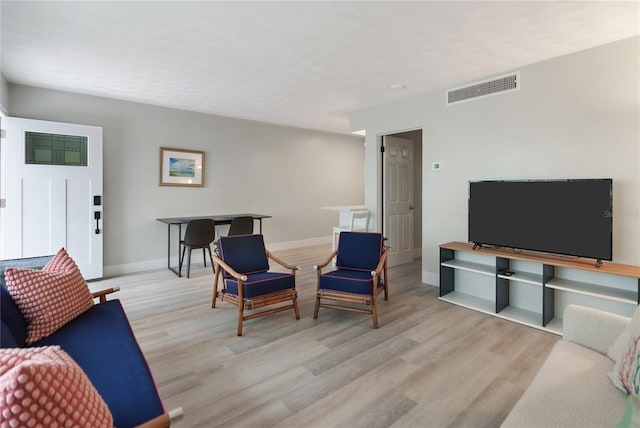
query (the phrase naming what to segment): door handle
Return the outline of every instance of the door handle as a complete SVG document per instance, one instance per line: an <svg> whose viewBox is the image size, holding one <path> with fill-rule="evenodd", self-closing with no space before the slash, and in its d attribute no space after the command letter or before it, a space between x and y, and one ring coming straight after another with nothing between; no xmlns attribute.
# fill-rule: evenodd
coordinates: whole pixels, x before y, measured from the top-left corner
<svg viewBox="0 0 640 428"><path fill-rule="evenodd" d="M413 210L414 208L413 204L412 206L411 204L409 207L410 210Z"/></svg>
<svg viewBox="0 0 640 428"><path fill-rule="evenodd" d="M99 211L95 211L94 214L94 218L96 221L96 225L95 234L100 234L99 221L101 217L101 212Z"/></svg>

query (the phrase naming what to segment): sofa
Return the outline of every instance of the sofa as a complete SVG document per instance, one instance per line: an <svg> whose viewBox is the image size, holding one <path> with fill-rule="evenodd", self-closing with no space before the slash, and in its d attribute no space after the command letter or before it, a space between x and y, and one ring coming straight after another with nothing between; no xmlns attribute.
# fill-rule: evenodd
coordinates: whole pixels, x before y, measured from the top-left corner
<svg viewBox="0 0 640 428"><path fill-rule="evenodd" d="M609 374L613 372L615 363L610 357L615 342L628 328L632 319L595 309L574 305L568 305L564 313L563 328L563 338L556 343L531 383L502 424L503 428L543 427L547 428L556 427L614 427L623 417L628 396L615 386Z"/></svg>
<svg viewBox="0 0 640 428"><path fill-rule="evenodd" d="M0 271L3 275L0 279L1 326L0 345L4 352L19 348L54 349L58 347L74 361L86 375L108 407L114 426L121 427L145 426L152 427L168 426L183 415L181 409L166 413L149 367L134 335L120 300L116 299L107 300L107 296L118 289L110 289L91 294L98 302L74 318L52 333L31 343L26 344L27 321L5 282L4 273L6 267L33 268L39 269L46 266L50 257L35 258L4 261L0 262ZM88 425L93 426L92 422L88 420Z"/></svg>

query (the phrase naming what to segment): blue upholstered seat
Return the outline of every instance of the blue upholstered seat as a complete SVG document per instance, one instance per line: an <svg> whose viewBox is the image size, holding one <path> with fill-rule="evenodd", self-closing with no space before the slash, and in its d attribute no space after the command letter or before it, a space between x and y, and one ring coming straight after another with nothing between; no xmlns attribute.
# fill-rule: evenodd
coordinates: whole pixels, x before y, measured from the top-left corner
<svg viewBox="0 0 640 428"><path fill-rule="evenodd" d="M384 238L381 233L363 232L340 232L338 248L327 262L317 267L317 291L314 318L318 317L319 308L324 307L372 314L374 327L378 327L376 297L380 292L385 291L385 300L388 300L388 285L386 277L386 261L387 251L384 245ZM323 299L333 300L358 304L371 305L371 309L348 307L322 303ZM336 265L337 269L323 274L321 269L328 266L334 256L336 257Z"/></svg>
<svg viewBox="0 0 640 428"><path fill-rule="evenodd" d="M59 345L80 366L109 407L116 427L133 427L149 421L165 413L164 408L148 365L131 328L125 312L119 300L106 301L105 295L116 290L108 289L94 293L94 298L100 298L101 303L95 305L48 336L30 345L34 347L40 346ZM27 321L5 286L4 269L8 267L39 269L46 265L52 256L0 261L0 347L5 348L26 347ZM175 410L173 417L179 417L181 409ZM168 420L173 416L166 414Z"/></svg>
<svg viewBox="0 0 640 428"><path fill-rule="evenodd" d="M217 262L212 302L212 307L215 307L216 299L220 298L239 307L238 336L242 335L243 321L253 318L293 308L297 319L299 319L299 312L297 302L297 294L295 288L295 273L296 267L288 265L275 257L265 249L263 235L238 235L221 237L218 242L218 255L213 258ZM253 309L287 301L292 301L289 305L277 307L261 312L245 315L244 310ZM269 258L288 269L290 273L269 272ZM218 292L218 281L221 275L223 280L223 289Z"/></svg>
<svg viewBox="0 0 640 428"><path fill-rule="evenodd" d="M127 317L119 300L113 300L95 305L50 335L30 345L34 347L58 345L80 366L107 404L112 414L116 427L133 427L163 414L164 409L149 368L129 324ZM1 348L25 347L27 323L5 286L1 285L0 289L1 319Z"/></svg>
<svg viewBox="0 0 640 428"><path fill-rule="evenodd" d="M358 294L372 294L372 286L374 279L372 278L371 271L363 271L344 269L338 269L322 275L320 278L320 289L340 291L342 292ZM377 277L376 281L379 286L383 284Z"/></svg>
<svg viewBox="0 0 640 428"><path fill-rule="evenodd" d="M246 275L248 280L243 281L243 296L248 299L282 291L295 288L295 279L294 275L285 273L264 272ZM225 278L226 288L227 292L238 296L238 280L231 278Z"/></svg>
<svg viewBox="0 0 640 428"><path fill-rule="evenodd" d="M0 316L1 320L0 327L0 347L4 348L21 347L25 346L27 328L26 321L18 307L6 288L5 275L5 268L10 267L15 267L31 269L40 269L45 266L52 256L30 257L29 258L5 260L0 260Z"/></svg>
<svg viewBox="0 0 640 428"><path fill-rule="evenodd" d="M32 344L32 346L58 345L74 359L87 375L108 406L114 418L114 424L118 427L133 427L156 417L164 413L164 409L147 363L131 329L125 313L120 301L116 299L97 304L49 336Z"/></svg>
<svg viewBox="0 0 640 428"><path fill-rule="evenodd" d="M24 347L26 339L27 329L26 321L20 310L4 285L0 285L0 310L1 322L0 347L5 348Z"/></svg>

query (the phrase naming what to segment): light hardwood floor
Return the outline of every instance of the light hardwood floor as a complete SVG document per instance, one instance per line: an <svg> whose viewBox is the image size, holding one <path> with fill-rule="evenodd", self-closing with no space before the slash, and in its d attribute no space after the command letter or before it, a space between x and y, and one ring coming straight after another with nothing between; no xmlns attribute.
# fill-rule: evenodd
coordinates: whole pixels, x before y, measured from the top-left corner
<svg viewBox="0 0 640 428"><path fill-rule="evenodd" d="M136 335L148 361L167 409L182 406L186 415L178 427L498 427L539 369L558 336L475 312L438 300L438 289L420 283L420 261L389 269L390 300L379 304L380 329L373 330L371 316L321 309L318 320L312 319L316 276L312 266L323 261L330 252L329 244L275 253L280 257L300 267L297 278L301 316L298 321L290 311L245 322L244 336L236 337L237 310L223 301L214 309L210 308L213 275L210 267L204 268L196 251L190 279L178 278L166 269L124 276L91 283L92 290L119 284L121 291L114 296L122 300Z"/></svg>

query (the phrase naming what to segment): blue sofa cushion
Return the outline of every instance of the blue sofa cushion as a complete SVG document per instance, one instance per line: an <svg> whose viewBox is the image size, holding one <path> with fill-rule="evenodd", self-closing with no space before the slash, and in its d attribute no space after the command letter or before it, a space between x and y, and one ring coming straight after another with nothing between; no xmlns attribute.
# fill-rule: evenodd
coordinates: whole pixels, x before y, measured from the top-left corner
<svg viewBox="0 0 640 428"><path fill-rule="evenodd" d="M240 235L221 237L218 242L218 250L221 259L237 272L243 274L251 274L265 272L269 270L268 256L267 255L262 235L259 234L255 235ZM227 272L223 272L226 279L231 277Z"/></svg>
<svg viewBox="0 0 640 428"><path fill-rule="evenodd" d="M291 274L272 272L264 272L260 273L247 275L247 281L243 283L243 298L249 298L256 297L277 292L295 288L295 277ZM238 295L238 281L233 278L225 280L227 292L231 294Z"/></svg>
<svg viewBox="0 0 640 428"><path fill-rule="evenodd" d="M26 339L27 329L26 321L18 307L5 286L1 284L0 289L0 316L2 324L2 334L0 337L0 347L4 348L17 347L24 347Z"/></svg>
<svg viewBox="0 0 640 428"><path fill-rule="evenodd" d="M130 427L143 423L164 413L164 409L149 368L133 333L123 308L119 300L113 300L97 304L49 336L34 343L33 346L58 345L74 359L87 375L108 406L114 418L114 424L118 427Z"/></svg>
<svg viewBox="0 0 640 428"><path fill-rule="evenodd" d="M0 348L20 348L24 346L24 344L20 345L13 335L13 333L9 327L4 321L0 321Z"/></svg>
<svg viewBox="0 0 640 428"><path fill-rule="evenodd" d="M367 232L342 232L340 233L336 266L340 269L374 271L380 260L383 250L383 237L381 233Z"/></svg>
<svg viewBox="0 0 640 428"><path fill-rule="evenodd" d="M372 289L373 278L371 275L371 271L364 271L340 269L326 273L320 276L319 287L320 290L330 290L358 294L371 295ZM378 282L378 286L382 286L382 282L377 278Z"/></svg>
<svg viewBox="0 0 640 428"><path fill-rule="evenodd" d="M26 321L6 287L4 270L8 267L36 269L40 269L46 265L52 256L46 256L18 259L0 260L0 315L2 327L0 339L0 347L4 348L25 346L27 329L26 325Z"/></svg>

